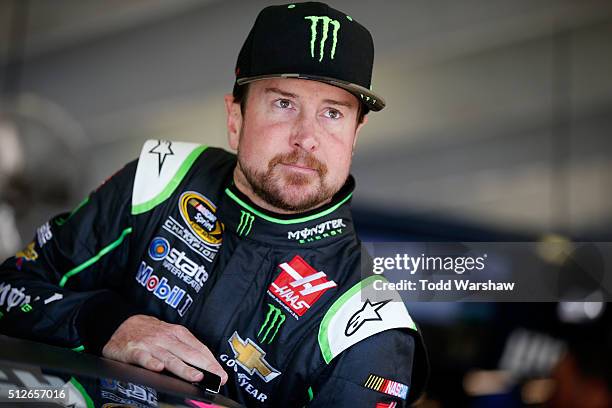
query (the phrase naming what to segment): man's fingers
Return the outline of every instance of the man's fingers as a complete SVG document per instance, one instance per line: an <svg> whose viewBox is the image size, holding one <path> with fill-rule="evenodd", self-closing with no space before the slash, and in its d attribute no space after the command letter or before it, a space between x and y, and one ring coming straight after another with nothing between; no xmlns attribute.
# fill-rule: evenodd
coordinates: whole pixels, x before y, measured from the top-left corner
<svg viewBox="0 0 612 408"><path fill-rule="evenodd" d="M199 381L203 378L203 374L199 371L191 367L186 364L179 358L173 354L167 351L163 351L161 356L165 369L182 378L186 380L194 382Z"/></svg>
<svg viewBox="0 0 612 408"><path fill-rule="evenodd" d="M220 376L222 386L227 380L228 376L209 349L194 336L189 330L182 326L174 325L173 331L178 343L176 349L168 348L177 356L188 363Z"/></svg>
<svg viewBox="0 0 612 408"><path fill-rule="evenodd" d="M136 315L127 319L118 328L103 349L103 355L108 358L139 365L153 371L162 371L164 368L181 378L193 382L202 380L203 376L201 372L188 365L188 364L219 375L223 385L227 380L227 375L210 350L195 337L189 330L182 326L163 322L151 316Z"/></svg>
<svg viewBox="0 0 612 408"><path fill-rule="evenodd" d="M164 367L164 363L155 357L148 351L144 349L135 349L131 354L130 362L136 364L153 371L162 371Z"/></svg>
<svg viewBox="0 0 612 408"><path fill-rule="evenodd" d="M215 374L221 377L221 385L225 384L227 380L228 376L224 370L207 347L204 346L199 349L195 349L191 348L190 352L184 355L183 360L193 365L210 372Z"/></svg>

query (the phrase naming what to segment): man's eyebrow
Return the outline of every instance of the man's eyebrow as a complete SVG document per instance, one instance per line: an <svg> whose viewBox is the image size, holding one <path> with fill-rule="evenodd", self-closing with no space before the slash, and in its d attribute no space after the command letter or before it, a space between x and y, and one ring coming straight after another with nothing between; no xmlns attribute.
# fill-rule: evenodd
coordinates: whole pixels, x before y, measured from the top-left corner
<svg viewBox="0 0 612 408"><path fill-rule="evenodd" d="M265 88L265 93L275 93L279 94L283 96L297 99L299 98L298 95L284 91L278 88L274 87L267 87L269 88Z"/></svg>
<svg viewBox="0 0 612 408"><path fill-rule="evenodd" d="M269 87L264 90L265 93L275 93L290 98L299 99L298 95L285 91L275 87ZM323 103L332 105L343 106L350 108L354 107L356 105L348 101L344 101L332 99L324 99Z"/></svg>
<svg viewBox="0 0 612 408"><path fill-rule="evenodd" d="M341 101L330 99L325 99L323 102L326 104L344 106L350 108L354 107L356 105L355 104L348 101Z"/></svg>

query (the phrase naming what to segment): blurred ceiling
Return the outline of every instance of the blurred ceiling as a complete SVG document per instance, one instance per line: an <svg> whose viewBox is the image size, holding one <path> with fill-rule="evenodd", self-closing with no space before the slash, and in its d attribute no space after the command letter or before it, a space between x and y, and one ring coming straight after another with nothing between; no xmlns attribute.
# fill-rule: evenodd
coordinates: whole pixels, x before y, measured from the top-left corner
<svg viewBox="0 0 612 408"><path fill-rule="evenodd" d="M153 22L170 17L213 2L214 0L53 0L0 0L0 61L6 61L11 35L11 20L18 4L27 8L27 32L25 45L27 56L34 56L68 47L140 25Z"/></svg>
<svg viewBox="0 0 612 408"><path fill-rule="evenodd" d="M447 0L433 1L410 1L398 0L379 3L380 15L372 15L372 2L339 0L330 3L339 8L350 9L353 15L367 17L368 25L376 35L376 44L385 43L385 52L393 52L394 48L411 49L411 64L422 64L434 57L438 58L461 54L467 51L528 38L561 29L575 27L606 18L612 14L612 2L605 0L578 1L572 0L515 0L510 2L503 0L482 1L478 0L460 1ZM0 57L6 59L10 37L10 23L16 4L26 5L28 12L28 21L26 43L27 56L32 56L71 46L144 24L170 18L179 14L206 7L213 3L237 3L233 1L206 0L1 0L0 8ZM279 4L275 2L252 1L261 4Z"/></svg>

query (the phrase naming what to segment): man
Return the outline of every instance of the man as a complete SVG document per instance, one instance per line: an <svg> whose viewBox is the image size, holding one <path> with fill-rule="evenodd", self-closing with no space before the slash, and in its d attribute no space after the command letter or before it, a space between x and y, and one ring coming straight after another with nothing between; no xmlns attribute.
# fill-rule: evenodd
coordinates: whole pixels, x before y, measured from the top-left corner
<svg viewBox="0 0 612 408"><path fill-rule="evenodd" d="M401 407L418 397L425 377L424 349L415 325L401 302L371 301L360 296L372 279L360 283L360 251L348 204L355 184L349 173L352 152L368 111L383 109L384 101L370 90L373 50L370 33L352 18L319 2L267 7L259 15L238 57L234 93L225 97L229 145L238 151L237 157L222 150L184 143L151 140L144 145L140 158L117 173L70 214L56 217L38 230L36 240L2 266L0 306L4 315L0 322L3 332L91 352L158 371L166 370L192 382L203 376L189 364L221 375L224 394L248 406L317 407L337 406Z"/></svg>

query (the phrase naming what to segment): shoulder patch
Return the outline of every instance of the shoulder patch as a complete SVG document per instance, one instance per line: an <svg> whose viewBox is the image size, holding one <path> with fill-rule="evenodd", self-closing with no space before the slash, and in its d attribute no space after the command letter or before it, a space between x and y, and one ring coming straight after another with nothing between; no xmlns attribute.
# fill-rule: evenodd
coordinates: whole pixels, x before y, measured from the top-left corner
<svg viewBox="0 0 612 408"><path fill-rule="evenodd" d="M139 159L135 177L132 198L132 214L136 215L149 211L167 199L173 193L195 161L206 148L206 146L190 143L161 140L148 140L143 147Z"/></svg>
<svg viewBox="0 0 612 408"><path fill-rule="evenodd" d="M366 294L374 292L373 285L376 280L386 280L380 276L372 276L358 283L337 299L324 316L319 329L318 340L323 357L327 364L342 352L358 342L382 331L397 328L407 328L417 331L416 326L399 295L390 295L382 300L370 300Z"/></svg>

